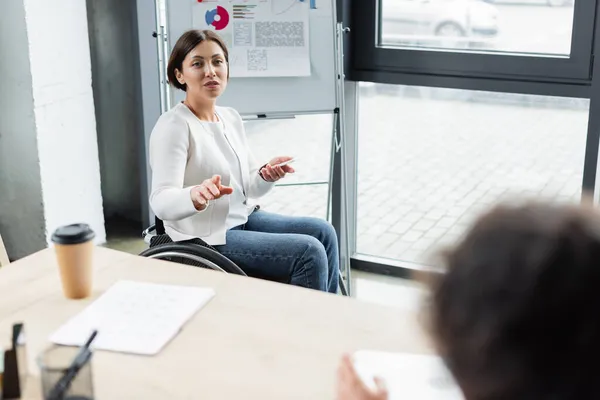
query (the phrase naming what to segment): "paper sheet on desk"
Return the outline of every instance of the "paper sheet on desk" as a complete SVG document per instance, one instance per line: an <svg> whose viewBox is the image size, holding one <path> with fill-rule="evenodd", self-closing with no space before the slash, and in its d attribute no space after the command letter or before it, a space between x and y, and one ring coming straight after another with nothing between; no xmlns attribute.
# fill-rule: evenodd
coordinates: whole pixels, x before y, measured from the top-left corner
<svg viewBox="0 0 600 400"><path fill-rule="evenodd" d="M371 351L364 350L354 353L354 362L357 372L368 386L374 387L373 377L378 376L384 379L389 392L389 400L464 400L464 396L443 364L440 358L435 356Z"/></svg>
<svg viewBox="0 0 600 400"><path fill-rule="evenodd" d="M215 296L215 290L207 288L166 285L142 282L126 281L119 281L80 313L68 321L50 337L50 341L61 345L82 346L95 328L99 331L92 348L112 351L151 355L158 353L179 331L186 322Z"/></svg>

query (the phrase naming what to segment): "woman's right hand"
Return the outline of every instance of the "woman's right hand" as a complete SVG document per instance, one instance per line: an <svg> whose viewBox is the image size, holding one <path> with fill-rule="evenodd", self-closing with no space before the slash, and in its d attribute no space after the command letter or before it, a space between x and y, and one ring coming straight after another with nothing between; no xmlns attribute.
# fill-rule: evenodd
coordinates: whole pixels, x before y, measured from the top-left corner
<svg viewBox="0 0 600 400"><path fill-rule="evenodd" d="M210 200L218 199L224 195L228 195L233 192L233 188L231 187L221 185L221 177L218 175L214 175L213 177L204 181L199 185L192 188L190 194L194 207L199 211L203 211L207 207Z"/></svg>

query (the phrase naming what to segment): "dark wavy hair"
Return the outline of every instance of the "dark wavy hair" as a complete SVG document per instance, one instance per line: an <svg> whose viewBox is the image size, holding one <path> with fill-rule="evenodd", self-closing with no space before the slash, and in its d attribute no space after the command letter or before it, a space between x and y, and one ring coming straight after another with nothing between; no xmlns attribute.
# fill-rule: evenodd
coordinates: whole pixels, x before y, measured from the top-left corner
<svg viewBox="0 0 600 400"><path fill-rule="evenodd" d="M211 30L189 30L182 34L180 38L177 41L171 53L167 67L167 75L169 83L176 88L186 91L188 85L179 83L174 72L177 70L181 71L184 59L197 45L205 41L212 41L218 44L223 51L226 63L229 65L229 54L226 44L220 36ZM227 78L229 78L229 68L227 74Z"/></svg>
<svg viewBox="0 0 600 400"><path fill-rule="evenodd" d="M600 350L600 218L591 208L550 204L531 203L512 206L501 205L481 217L458 245L442 255L448 270L433 281L428 313L431 332L442 356L469 400L600 399L600 385L598 381Z"/></svg>

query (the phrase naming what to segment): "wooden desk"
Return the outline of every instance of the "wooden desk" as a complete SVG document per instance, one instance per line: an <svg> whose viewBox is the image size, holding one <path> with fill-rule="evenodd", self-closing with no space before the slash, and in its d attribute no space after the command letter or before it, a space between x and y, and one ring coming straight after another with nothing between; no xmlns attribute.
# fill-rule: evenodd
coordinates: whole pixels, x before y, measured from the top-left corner
<svg viewBox="0 0 600 400"><path fill-rule="evenodd" d="M257 399L334 399L336 369L342 352L363 348L413 352L429 352L429 346L414 315L395 308L379 306L321 292L144 258L97 247L95 255L96 278L93 298L79 301L65 299L62 294L53 250L47 249L0 269L0 336L9 339L12 322L23 321L27 332L30 372L34 375L38 374L35 358L48 345L48 336L69 318L80 311L117 280L125 279L172 284L206 286L215 288L217 294L156 357L147 357L97 351L93 360L96 399ZM30 390L39 393L39 380Z"/></svg>

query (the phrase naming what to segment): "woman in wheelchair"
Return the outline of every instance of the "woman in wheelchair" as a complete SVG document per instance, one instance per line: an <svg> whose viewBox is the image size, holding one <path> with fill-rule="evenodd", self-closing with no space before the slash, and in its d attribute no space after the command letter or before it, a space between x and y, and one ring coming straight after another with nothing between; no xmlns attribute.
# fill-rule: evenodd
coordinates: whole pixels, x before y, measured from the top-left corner
<svg viewBox="0 0 600 400"><path fill-rule="evenodd" d="M290 165L278 166L292 157L276 157L265 164L257 163L250 152L241 116L234 109L217 106L216 102L227 86L229 76L228 51L222 39L212 31L191 30L183 34L176 43L170 56L167 71L170 84L186 93L185 99L160 117L151 134L149 149L149 160L152 172L151 207L156 216L164 221L165 231L176 242L201 239L242 268L247 275L334 293L338 290L339 266L337 238L334 228L327 222L316 218L283 216L263 211L253 201L269 192L277 181L295 171Z"/></svg>

